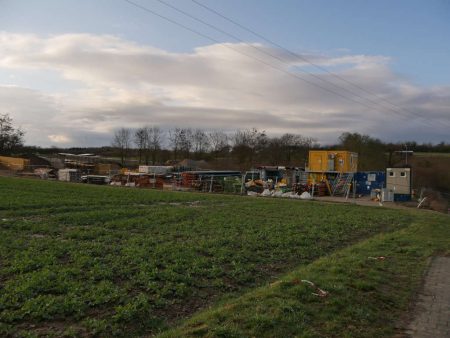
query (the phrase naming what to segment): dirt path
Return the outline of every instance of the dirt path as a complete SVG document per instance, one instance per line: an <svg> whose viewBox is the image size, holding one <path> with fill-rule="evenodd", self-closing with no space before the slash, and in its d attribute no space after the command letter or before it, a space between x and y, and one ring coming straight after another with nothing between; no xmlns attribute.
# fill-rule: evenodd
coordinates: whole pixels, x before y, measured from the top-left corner
<svg viewBox="0 0 450 338"><path fill-rule="evenodd" d="M355 199L351 198L346 199L345 197L324 196L322 197L317 197L316 200L318 201L332 203L341 203L354 204L363 206L382 207L390 208L395 209L400 209L411 210L411 206L416 207L417 203L411 203L410 207L404 205L392 202L383 202L381 205L379 202L373 201L367 196Z"/></svg>
<svg viewBox="0 0 450 338"><path fill-rule="evenodd" d="M446 338L450 337L450 257L435 257L432 262L426 277L423 289L418 295L415 307L413 320L407 327L405 334L409 337L416 338Z"/></svg>

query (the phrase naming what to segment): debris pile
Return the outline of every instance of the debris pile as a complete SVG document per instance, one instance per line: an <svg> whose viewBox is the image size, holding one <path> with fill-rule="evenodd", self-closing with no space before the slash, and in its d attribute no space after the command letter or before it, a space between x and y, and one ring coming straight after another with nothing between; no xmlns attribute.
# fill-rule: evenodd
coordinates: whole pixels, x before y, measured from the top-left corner
<svg viewBox="0 0 450 338"><path fill-rule="evenodd" d="M316 291L311 293L314 295L320 297L327 297L329 294L329 292L322 289L312 282L308 280L300 280L301 283L307 284L315 290ZM299 281L298 280L294 280L294 284L298 284L299 282Z"/></svg>
<svg viewBox="0 0 450 338"><path fill-rule="evenodd" d="M158 174L160 175L152 174L146 174L130 172L126 172L128 173L114 175L111 179L110 185L132 187L133 187L163 189L164 185L168 184L172 185L172 175L168 175Z"/></svg>
<svg viewBox="0 0 450 338"><path fill-rule="evenodd" d="M421 191L421 192L417 208L420 208L434 210L439 212L448 213L449 209L449 203L447 199L443 197L441 193L437 191L430 189L425 189Z"/></svg>
<svg viewBox="0 0 450 338"><path fill-rule="evenodd" d="M299 199L303 199L307 200L312 199L312 197L308 192L304 192L300 195L294 192L286 192L284 193L280 190L273 190L265 189L262 193L258 193L254 191L247 191L247 195L250 196L272 197L289 198Z"/></svg>

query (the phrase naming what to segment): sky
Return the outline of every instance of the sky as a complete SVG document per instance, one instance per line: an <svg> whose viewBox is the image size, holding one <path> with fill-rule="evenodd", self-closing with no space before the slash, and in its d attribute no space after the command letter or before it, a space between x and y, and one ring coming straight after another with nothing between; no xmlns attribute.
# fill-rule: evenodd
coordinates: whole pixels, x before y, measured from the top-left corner
<svg viewBox="0 0 450 338"><path fill-rule="evenodd" d="M122 127L137 128L146 125L164 128L186 127L228 131L256 127L274 136L289 132L315 138L322 144L335 143L342 132L360 132L387 141L450 142L450 0L359 1L289 0L96 0L0 0L0 114L8 113L26 133L26 144L63 147L109 145L115 130ZM234 19L238 26L224 18Z"/></svg>

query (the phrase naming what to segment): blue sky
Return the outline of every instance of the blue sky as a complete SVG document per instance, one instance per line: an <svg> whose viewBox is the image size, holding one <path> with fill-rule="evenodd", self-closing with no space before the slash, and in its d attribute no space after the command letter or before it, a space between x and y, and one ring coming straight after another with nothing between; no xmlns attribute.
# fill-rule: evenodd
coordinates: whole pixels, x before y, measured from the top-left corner
<svg viewBox="0 0 450 338"><path fill-rule="evenodd" d="M213 8L286 47L295 51L314 51L339 54L343 49L355 53L390 56L395 70L420 84L448 84L450 77L450 2L445 0L429 1L417 0L389 1L383 0L371 1L349 0L344 1L306 0L232 0L222 1L200 0L206 5ZM80 33L114 34L136 41L149 44L172 51L188 51L196 46L211 43L206 40L138 9L121 0L74 1L62 0L26 0L3 1L0 15L1 29L14 32L35 33L41 34ZM260 40L246 32L242 32L188 0L167 1L218 26L227 25L226 29L241 36L245 41L254 42ZM157 2L150 0L137 2L187 24L193 24L190 20ZM231 38L221 36L194 22L200 30L223 41L233 42Z"/></svg>
<svg viewBox="0 0 450 338"><path fill-rule="evenodd" d="M397 93L388 97L408 109L420 102L425 108L438 101L436 119L445 119L450 111L447 100L450 86L450 1L355 1L292 0L276 1L231 0L225 1L197 0L202 3L239 22L283 46L315 60L322 66L383 95L388 87L398 83ZM41 39L36 45L38 55L54 41L47 41L50 37L66 36L72 48L83 49L83 40L72 36L83 34L88 38L110 36L119 40L105 43L125 50L135 44L137 54L142 54L145 48L157 48L160 58L168 53L180 58L187 55L189 60L197 54L197 48L217 47L207 50L215 59L213 68L220 66L220 60L234 56L216 44L139 9L122 0L72 1L2 0L0 4L0 31L7 35L9 44L23 37ZM83 119L90 113L88 107L70 107L70 100L63 96L90 87L93 102L92 113L99 114L98 98L94 96L112 86L126 88L127 93L122 93L129 103L143 93L143 87L136 89L127 78L115 79L113 85L110 75L100 74L89 83L75 73L80 71L79 64L56 61L54 65L40 62L36 67L28 50L27 61L17 54L13 63L7 60L0 64L0 82L11 97L11 86L17 92L21 89L32 90L34 95L46 102L53 100L52 109L68 111L83 110ZM203 86L196 83L186 84L175 92L174 87L179 83L175 76L173 83L162 83L149 78L137 79L154 93L165 93L164 98L159 94L154 97L160 104L171 106L186 105L188 112L194 107L200 110L206 108L228 109L221 98L214 102L204 98L208 93L199 90L190 93L191 88ZM164 0L169 3L229 32L249 43L260 43L261 48L272 48L263 41L205 10L189 0ZM221 42L237 42L176 12L155 0L133 0L138 3L208 35ZM79 132L86 136L78 138L73 132L65 138L56 132L60 140L71 140L66 144L74 144L81 141L97 143L106 141L109 130L101 127ZM380 132L379 127L363 128L365 124L354 124L354 131L368 132L394 140L404 138L419 130L419 122L398 135ZM330 102L328 108L311 103L304 106L298 105L299 110L321 110L315 114L350 114L351 108ZM17 107L16 114L13 101L4 104L18 121L32 129L34 121L28 120L31 107ZM337 126L335 131L300 127L300 132L319 135L318 139L331 142L342 130ZM430 127L419 139L437 141L449 138L438 122L434 131ZM233 108L243 112L264 110L259 105L252 106L247 96ZM275 108L267 108L266 115L289 115L296 103L294 99L280 112ZM155 115L149 115L149 123L165 126L176 125L178 120L158 120ZM122 111L130 114L130 128L145 120L142 115L133 120L136 113L130 106ZM385 74L386 88L371 87L373 77L377 74ZM322 73L306 65L292 65L291 69L298 67L309 72ZM272 128L275 133L288 131L281 122ZM223 80L217 86L217 91L234 85ZM251 127L243 123L236 127L226 123L223 128ZM29 141L47 143L36 139L32 130ZM270 72L265 79L275 76L274 81L284 81ZM342 61L363 56L364 61ZM248 88L249 92L269 90L255 86L255 90ZM268 123L261 123L260 127L270 130ZM82 72L94 66L85 63ZM222 127L205 124L205 128ZM196 103L188 101L188 97L195 98ZM362 69L370 69L365 77ZM293 85L286 81L279 86ZM6 46L4 53L11 52ZM91 82L98 83L94 89ZM71 129L61 125L61 129ZM433 118L431 112L427 119ZM244 67L242 73L247 74Z"/></svg>

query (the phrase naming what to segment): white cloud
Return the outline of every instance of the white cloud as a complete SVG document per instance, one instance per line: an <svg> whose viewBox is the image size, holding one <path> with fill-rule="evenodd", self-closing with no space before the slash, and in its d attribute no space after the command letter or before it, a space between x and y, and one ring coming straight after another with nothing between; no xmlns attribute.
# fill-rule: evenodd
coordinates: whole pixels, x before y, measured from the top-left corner
<svg viewBox="0 0 450 338"><path fill-rule="evenodd" d="M0 36L0 68L9 74L38 71L60 74L60 90L50 90L43 85L46 79L30 82L26 88L0 84L0 107L8 112L27 132L27 141L34 144L97 145L108 143L113 129L124 126L133 127L149 124L231 129L257 127L276 132L297 132L333 143L342 131L357 131L392 140L411 139L438 141L448 138L447 128L450 121L450 87L421 88L391 71L388 57L368 55L343 55L338 57L304 54L309 60L324 67L339 66L338 75L377 95L372 96L349 85L329 74L319 71L312 76L301 72L312 68L303 61L282 51L258 44L253 45L287 62L281 63L245 44L219 44L199 47L189 53L172 53L149 46L144 46L112 36L102 36L86 34L70 34L47 37L2 32ZM411 117L405 118L390 109L400 110L382 100L386 100L424 117L436 127L424 127L424 122ZM242 54L247 54L273 64L275 68L269 67ZM306 83L313 82L338 94L334 94ZM370 97L371 102L350 94L356 91L360 97ZM8 76L7 83L14 83L14 77ZM346 100L339 96L352 96L352 100ZM334 87L325 81L336 83L340 87ZM363 101L363 106L352 101Z"/></svg>
<svg viewBox="0 0 450 338"><path fill-rule="evenodd" d="M66 144L71 142L71 138L66 135L62 134L51 134L53 135L48 135L48 139L54 143L59 144Z"/></svg>

